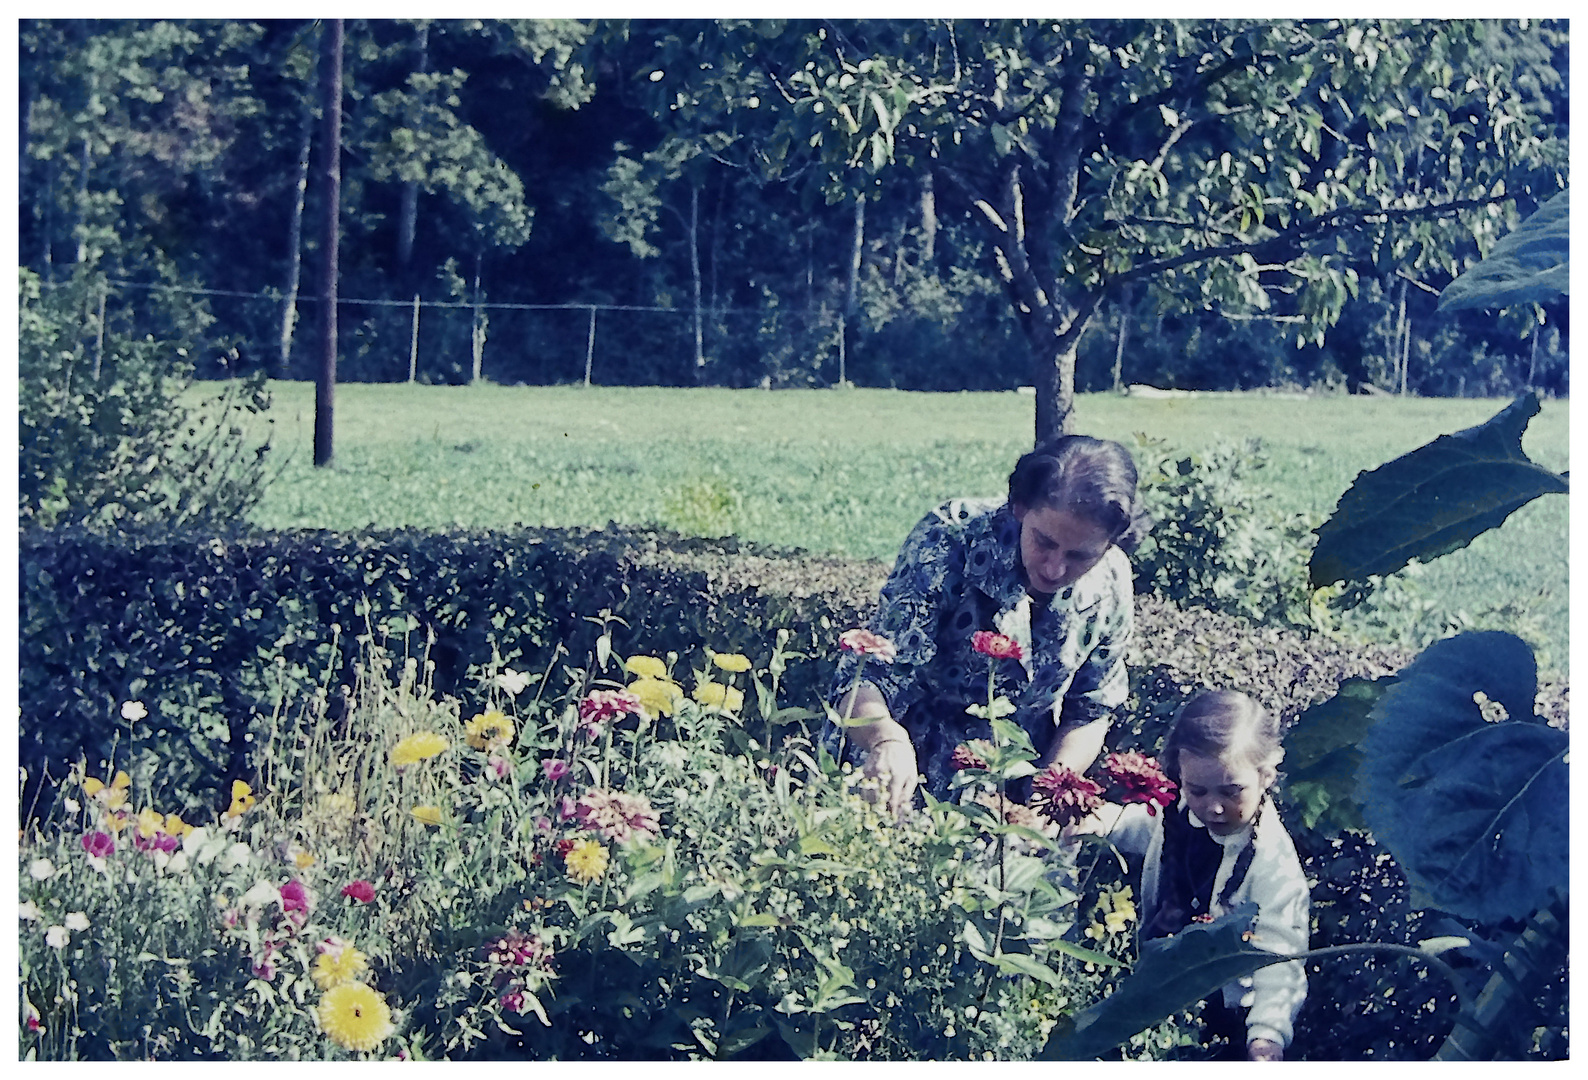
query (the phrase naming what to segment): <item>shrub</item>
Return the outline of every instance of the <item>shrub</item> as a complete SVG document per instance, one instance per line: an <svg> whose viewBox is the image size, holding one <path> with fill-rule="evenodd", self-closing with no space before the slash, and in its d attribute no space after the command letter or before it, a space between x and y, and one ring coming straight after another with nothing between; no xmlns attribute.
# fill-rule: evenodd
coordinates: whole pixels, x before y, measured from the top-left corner
<svg viewBox="0 0 1588 1080"><path fill-rule="evenodd" d="M250 446L237 420L242 413L259 413L269 406L263 373L233 383L196 408L182 404L180 394L192 382L193 358L203 331L202 313L175 312L161 337L113 324L99 327L98 302L106 286L101 276L85 269L54 288L45 288L36 274L21 268L19 324L19 513L24 526L84 525L104 531L157 525L173 527L238 519L258 502L268 478L265 460L268 445Z"/></svg>

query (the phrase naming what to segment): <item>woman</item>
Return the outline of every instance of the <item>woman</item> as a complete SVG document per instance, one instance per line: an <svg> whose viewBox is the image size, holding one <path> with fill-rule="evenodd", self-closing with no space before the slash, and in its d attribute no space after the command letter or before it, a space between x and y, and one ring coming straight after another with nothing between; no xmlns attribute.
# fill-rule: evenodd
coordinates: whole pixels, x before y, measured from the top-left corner
<svg viewBox="0 0 1588 1080"><path fill-rule="evenodd" d="M975 631L995 631L1019 642L1023 657L995 662L998 690L1016 706L1013 718L1031 736L1041 767L1056 762L1083 773L1102 748L1113 710L1124 702L1128 689L1123 653L1133 625L1132 573L1125 553L1134 550L1150 524L1136 492L1137 474L1131 455L1119 443L1082 436L1062 436L1021 457L1009 479L1008 499L953 499L926 516L905 540L869 628L892 641L897 654L890 664L873 655L842 653L833 694L840 714L871 721L848 729L848 741L863 758L863 773L877 779L890 810L899 815L909 808L919 773L934 796L946 798L954 748L966 739L990 737L989 723L965 713L966 705L986 702L988 658L972 650Z"/></svg>

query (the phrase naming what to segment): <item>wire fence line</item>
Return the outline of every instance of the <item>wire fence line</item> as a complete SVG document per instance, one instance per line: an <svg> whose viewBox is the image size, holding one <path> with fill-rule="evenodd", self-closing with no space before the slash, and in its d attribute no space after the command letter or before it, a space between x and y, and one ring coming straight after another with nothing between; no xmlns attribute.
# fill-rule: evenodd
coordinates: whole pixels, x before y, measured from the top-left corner
<svg viewBox="0 0 1588 1080"><path fill-rule="evenodd" d="M372 368L382 369L388 377L380 381L398 381L402 376L388 363L369 359L375 352L395 358L407 352L407 381L417 381L421 365L421 326L430 344L425 356L468 349L468 366L453 362L444 376L481 378L486 336L482 316L489 314L583 312L581 334L567 326L559 333L555 327L492 326L491 338L517 344L518 352L508 349L521 375L526 355L534 354L545 374L558 379L577 376L566 364L582 351L584 383L590 386L596 364L598 313L615 313L679 317L689 321L658 333L620 326L616 332L617 349L642 347L664 355L681 352L691 370L702 365L688 325L697 314L692 307L567 301L550 303L424 299L418 293L410 299L397 299L338 296L337 306L409 312L401 337L387 315L381 318L388 328L383 332L369 324L339 328L339 355L355 361L355 377L368 379ZM252 292L106 278L103 292L130 290L184 294L245 302L251 313L240 312L225 324L252 324L241 336L251 339L251 349L269 353L270 339L264 307L276 312L277 331L288 295L278 290ZM808 329L830 337L836 328L842 381L842 315L825 308L800 314ZM768 312L760 308L710 306L699 310L702 321L720 324L725 320L762 319ZM422 314L426 309L447 313L449 319L468 312L470 325L458 332L437 334ZM291 298L295 308L323 303L319 294L301 293ZM105 314L102 295L99 316L101 335ZM292 349L296 353L308 347L306 342ZM64 282L41 282L47 288ZM269 366L287 368L286 361ZM543 347L558 338L554 348ZM383 337L378 348L372 341Z"/></svg>

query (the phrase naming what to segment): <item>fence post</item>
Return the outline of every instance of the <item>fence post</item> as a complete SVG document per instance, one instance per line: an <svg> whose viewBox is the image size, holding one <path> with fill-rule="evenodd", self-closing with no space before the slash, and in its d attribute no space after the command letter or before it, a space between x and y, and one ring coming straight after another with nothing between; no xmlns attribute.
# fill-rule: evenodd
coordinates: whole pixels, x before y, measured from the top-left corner
<svg viewBox="0 0 1588 1080"><path fill-rule="evenodd" d="M412 383L416 382L419 324L420 314L420 295L416 292L413 298L410 356L408 382Z"/></svg>
<svg viewBox="0 0 1588 1080"><path fill-rule="evenodd" d="M593 361L593 351L596 328L596 306L591 305L589 309L589 324L587 340L587 350L584 381L584 386L588 389L591 385L591 373Z"/></svg>

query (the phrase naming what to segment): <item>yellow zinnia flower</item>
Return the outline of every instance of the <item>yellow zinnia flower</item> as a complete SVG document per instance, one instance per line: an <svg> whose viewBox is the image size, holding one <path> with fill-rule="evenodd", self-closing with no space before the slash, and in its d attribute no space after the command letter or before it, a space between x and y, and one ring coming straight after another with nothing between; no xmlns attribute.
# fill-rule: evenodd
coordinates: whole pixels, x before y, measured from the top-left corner
<svg viewBox="0 0 1588 1080"><path fill-rule="evenodd" d="M99 799L110 810L115 811L124 806L127 800L126 790L130 788L131 779L128 773L123 770L117 772L109 786L94 777L87 777L83 782L83 790L86 797Z"/></svg>
<svg viewBox="0 0 1588 1080"><path fill-rule="evenodd" d="M316 958L311 974L314 981L323 991L343 984L356 982L368 966L366 956L355 947L348 945L338 951L321 952Z"/></svg>
<svg viewBox="0 0 1588 1080"><path fill-rule="evenodd" d="M411 812L413 817L428 826L438 826L442 823L443 817L442 811L439 807L432 805L421 805L413 808Z"/></svg>
<svg viewBox="0 0 1588 1080"><path fill-rule="evenodd" d="M731 672L744 672L750 670L751 662L747 656L736 654L713 654L713 663L720 669Z"/></svg>
<svg viewBox="0 0 1588 1080"><path fill-rule="evenodd" d="M293 858L295 866L299 869L306 869L314 865L316 861L315 856L308 852L300 849L293 852Z"/></svg>
<svg viewBox="0 0 1588 1080"><path fill-rule="evenodd" d="M697 684L693 694L695 700L704 705L732 712L736 711L743 705L743 693L738 689L709 681L704 681Z"/></svg>
<svg viewBox="0 0 1588 1080"><path fill-rule="evenodd" d="M608 865L610 857L605 847L593 840L580 839L575 841L565 857L566 872L570 880L580 884L586 884L601 879Z"/></svg>
<svg viewBox="0 0 1588 1080"><path fill-rule="evenodd" d="M403 767L432 757L444 751L449 745L446 739L433 732L420 732L405 737L396 744L391 754L391 762L398 767Z"/></svg>
<svg viewBox="0 0 1588 1080"><path fill-rule="evenodd" d="M649 677L643 677L629 684L627 690L638 698L643 708L653 715L671 716L683 698L682 689L675 683L668 680Z"/></svg>
<svg viewBox="0 0 1588 1080"><path fill-rule="evenodd" d="M256 804L256 798L252 795L250 786L242 780L234 780L232 787L232 801L225 815L227 817L238 817Z"/></svg>
<svg viewBox="0 0 1588 1080"><path fill-rule="evenodd" d="M315 1011L321 1028L334 1042L347 1049L366 1052L375 1049L393 1033L390 1010L381 994L361 982L350 982L332 987L322 997Z"/></svg>
<svg viewBox="0 0 1588 1080"><path fill-rule="evenodd" d="M166 814L164 821L164 831L169 835L181 838L186 836L194 830L193 826L182 821L178 813Z"/></svg>
<svg viewBox="0 0 1588 1080"><path fill-rule="evenodd" d="M490 710L466 721L465 728L468 745L476 750L487 750L497 746L504 746L513 739L515 732L514 724L505 714L498 710Z"/></svg>
<svg viewBox="0 0 1588 1080"><path fill-rule="evenodd" d="M666 668L664 662L656 657L646 656L635 656L627 659L624 663L624 667L631 675L659 679L666 678Z"/></svg>

